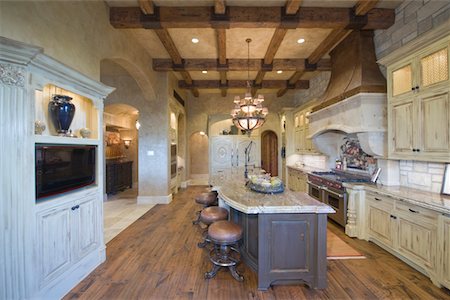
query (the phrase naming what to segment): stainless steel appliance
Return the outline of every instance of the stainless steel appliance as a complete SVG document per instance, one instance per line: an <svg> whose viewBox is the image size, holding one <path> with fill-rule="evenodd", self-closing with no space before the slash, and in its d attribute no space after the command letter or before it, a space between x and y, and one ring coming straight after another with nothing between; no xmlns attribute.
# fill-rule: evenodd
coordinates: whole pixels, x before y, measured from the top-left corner
<svg viewBox="0 0 450 300"><path fill-rule="evenodd" d="M334 214L329 214L328 217L342 226L345 226L347 221L347 195L345 187L341 184L344 182L370 182L370 177L359 175L349 174L344 172L334 171L328 172L313 172L308 175L308 194L315 199L331 206L337 212Z"/></svg>

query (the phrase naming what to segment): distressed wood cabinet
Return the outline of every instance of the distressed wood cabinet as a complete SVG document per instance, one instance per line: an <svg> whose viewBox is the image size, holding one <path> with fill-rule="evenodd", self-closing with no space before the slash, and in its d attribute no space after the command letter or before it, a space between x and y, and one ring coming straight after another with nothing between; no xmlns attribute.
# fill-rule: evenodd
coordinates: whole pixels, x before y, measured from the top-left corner
<svg viewBox="0 0 450 300"><path fill-rule="evenodd" d="M440 253L438 266L440 267L439 275L442 284L448 288L450 288L450 216L442 214L439 221L439 229L438 234L439 240L439 244L438 248Z"/></svg>
<svg viewBox="0 0 450 300"><path fill-rule="evenodd" d="M308 138L309 134L309 121L308 116L311 111L311 105L307 108L300 109L300 110L294 114L294 148L296 153L301 154L314 154L318 153L318 152L310 138Z"/></svg>
<svg viewBox="0 0 450 300"><path fill-rule="evenodd" d="M391 64L387 63L388 87L388 130L389 158L402 159L437 161L450 161L450 76L449 59L450 35L435 43L419 49L412 50L413 54Z"/></svg>
<svg viewBox="0 0 450 300"><path fill-rule="evenodd" d="M288 184L288 188L293 191L300 192L307 192L307 173L303 172L303 171L291 168L288 168L288 179L289 177Z"/></svg>
<svg viewBox="0 0 450 300"><path fill-rule="evenodd" d="M368 216L367 217L368 231L371 236L377 239L377 240L390 247L394 247L395 229L395 219L396 217L391 214L393 210L393 201L381 197L368 194L367 209Z"/></svg>

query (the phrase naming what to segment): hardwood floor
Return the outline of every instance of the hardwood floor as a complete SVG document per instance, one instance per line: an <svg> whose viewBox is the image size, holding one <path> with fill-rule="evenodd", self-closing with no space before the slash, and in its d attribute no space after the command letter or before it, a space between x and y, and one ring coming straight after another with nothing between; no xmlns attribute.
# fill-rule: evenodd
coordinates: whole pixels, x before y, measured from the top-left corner
<svg viewBox="0 0 450 300"><path fill-rule="evenodd" d="M204 272L210 270L210 264L206 250L197 248L197 243L200 239L201 228L191 224L198 206L194 202L194 196L205 189L202 187L191 187L180 191L170 205L157 205L107 244L107 260L69 293L64 299L245 299L450 299L450 294L448 290L436 288L429 279L390 254L372 243L348 238L338 226L329 223L329 229L339 236L368 258L367 259L345 260L328 260L328 288L324 290L312 290L303 285L283 286L275 286L265 292L257 291L256 274L243 264L237 268L245 278L243 283L235 281L227 270L221 270L214 279L204 280Z"/></svg>

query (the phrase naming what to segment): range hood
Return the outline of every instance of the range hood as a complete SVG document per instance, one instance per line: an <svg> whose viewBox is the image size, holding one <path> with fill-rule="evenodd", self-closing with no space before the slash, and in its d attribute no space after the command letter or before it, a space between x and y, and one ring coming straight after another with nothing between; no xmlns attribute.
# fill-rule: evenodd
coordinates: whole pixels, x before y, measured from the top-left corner
<svg viewBox="0 0 450 300"><path fill-rule="evenodd" d="M330 53L332 66L330 82L318 105L314 107L310 116L309 137L313 139L315 145L325 154L335 156L337 150L333 150L339 142L335 139L341 140L340 136L351 133L356 133L362 148L367 154L375 156L384 156L386 152L384 135L387 126L386 115L386 106L387 102L386 91L386 81L380 71L376 61L373 39L373 31L355 31L351 33Z"/></svg>

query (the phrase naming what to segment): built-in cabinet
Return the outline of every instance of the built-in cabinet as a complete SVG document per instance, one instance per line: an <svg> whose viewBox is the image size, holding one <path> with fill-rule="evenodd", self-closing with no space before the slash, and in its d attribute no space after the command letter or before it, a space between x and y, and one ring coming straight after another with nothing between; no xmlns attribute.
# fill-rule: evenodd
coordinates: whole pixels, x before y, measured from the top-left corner
<svg viewBox="0 0 450 300"><path fill-rule="evenodd" d="M246 164L249 171L250 172L261 167L261 151L260 138L258 137L238 135L224 135L222 136L213 136L210 140L210 175L225 178L229 178L237 174L243 176L244 169Z"/></svg>
<svg viewBox="0 0 450 300"><path fill-rule="evenodd" d="M294 148L296 153L301 154L313 154L318 153L311 139L308 138L309 134L309 120L308 116L311 112L312 107L308 107L300 110L294 113Z"/></svg>
<svg viewBox="0 0 450 300"><path fill-rule="evenodd" d="M3 270L8 270L8 276L0 276L0 297L7 299L61 298L94 269L105 260L105 247L103 241L103 229L102 214L104 175L103 130L102 126L103 99L115 89L91 79L44 54L43 49L0 37L0 93L3 102L0 108L0 117L2 124L0 134L5 141L0 152L0 159L3 169L11 174L0 179L0 211L3 227L8 230L0 230L0 254ZM36 179L35 152L35 144L78 145L96 146L95 183L85 187L44 198L36 199L35 184ZM57 136L48 112L48 104L53 94L63 94L73 98L71 102L76 106L76 112L70 127L73 136ZM80 130L84 128L89 128L91 135L81 139ZM35 132L36 120L39 130Z"/></svg>
<svg viewBox="0 0 450 300"><path fill-rule="evenodd" d="M308 190L307 183L307 173L300 170L289 167L288 170L288 188L293 191L299 192L303 192L307 193L307 188Z"/></svg>
<svg viewBox="0 0 450 300"><path fill-rule="evenodd" d="M450 259L449 247L450 229L450 218L441 213L383 195L371 192L366 192L365 204L367 231L368 239L386 248L428 275L435 284L442 285L450 287L449 265Z"/></svg>
<svg viewBox="0 0 450 300"><path fill-rule="evenodd" d="M388 88L388 131L389 157L396 159L405 159L435 161L450 161L450 74L449 61L450 37L449 36L423 48L411 50L414 54L387 64Z"/></svg>
<svg viewBox="0 0 450 300"><path fill-rule="evenodd" d="M106 161L106 194L114 194L120 191L122 191L128 188L132 188L132 169L133 161L123 161L118 160L114 161Z"/></svg>

